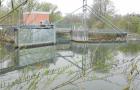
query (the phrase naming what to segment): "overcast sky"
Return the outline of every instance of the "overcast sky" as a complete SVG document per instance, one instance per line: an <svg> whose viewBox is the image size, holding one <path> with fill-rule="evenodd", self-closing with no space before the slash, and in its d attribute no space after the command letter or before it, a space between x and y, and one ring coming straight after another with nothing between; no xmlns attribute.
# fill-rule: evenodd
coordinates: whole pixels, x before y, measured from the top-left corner
<svg viewBox="0 0 140 90"><path fill-rule="evenodd" d="M129 13L139 13L140 15L140 0L112 0L115 7L115 10L117 14L121 14L123 15ZM63 14L64 15L71 12L76 9L80 7L82 4L82 0L41 0L39 1L44 1L52 3L57 5L59 9ZM92 5L93 1L94 0L88 0L88 5Z"/></svg>

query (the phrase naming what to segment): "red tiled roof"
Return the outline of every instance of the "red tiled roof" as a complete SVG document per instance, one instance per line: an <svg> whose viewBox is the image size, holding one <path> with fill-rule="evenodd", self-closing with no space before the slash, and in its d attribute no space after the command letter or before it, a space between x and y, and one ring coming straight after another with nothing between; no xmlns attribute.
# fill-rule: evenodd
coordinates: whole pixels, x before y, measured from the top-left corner
<svg viewBox="0 0 140 90"><path fill-rule="evenodd" d="M39 24L43 21L48 20L49 22L49 14L46 12L35 12L27 13L27 12L23 14L23 23L26 24L32 25L36 24L34 25Z"/></svg>

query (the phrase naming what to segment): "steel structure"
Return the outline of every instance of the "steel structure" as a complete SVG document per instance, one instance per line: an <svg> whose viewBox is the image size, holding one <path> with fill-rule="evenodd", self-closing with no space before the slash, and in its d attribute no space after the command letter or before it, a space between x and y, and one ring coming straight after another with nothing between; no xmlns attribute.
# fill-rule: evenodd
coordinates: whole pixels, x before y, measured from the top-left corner
<svg viewBox="0 0 140 90"><path fill-rule="evenodd" d="M87 12L87 0L83 0L83 24L85 28L86 26L86 18L87 14L86 16Z"/></svg>

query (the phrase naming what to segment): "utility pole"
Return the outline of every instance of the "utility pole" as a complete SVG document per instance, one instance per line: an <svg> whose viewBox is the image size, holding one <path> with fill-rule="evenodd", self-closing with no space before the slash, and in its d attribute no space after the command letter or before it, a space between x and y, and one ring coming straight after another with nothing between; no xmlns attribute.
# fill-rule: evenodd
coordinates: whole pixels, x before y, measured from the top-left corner
<svg viewBox="0 0 140 90"><path fill-rule="evenodd" d="M87 0L83 0L83 16L82 21L84 32L83 30L84 35L83 33L84 37L83 35L85 41L89 40L88 39L87 24L86 20L87 22L87 17L86 19L87 15Z"/></svg>
<svg viewBox="0 0 140 90"><path fill-rule="evenodd" d="M84 29L86 26L86 20L87 8L87 0L83 0L83 19L82 24L84 25Z"/></svg>
<svg viewBox="0 0 140 90"><path fill-rule="evenodd" d="M83 0L83 16L82 20L83 28L82 26L83 30L82 32L84 36L82 37L84 37L84 41L87 41L88 39L87 25L87 21L86 23L87 17L86 19L87 15L87 0ZM84 78L86 75L86 65L87 55L85 53L87 50L87 44L83 44L82 48L83 47L82 61L82 71Z"/></svg>
<svg viewBox="0 0 140 90"><path fill-rule="evenodd" d="M87 41L88 40L88 36L87 25L87 0L83 0L83 16L82 20L83 28L84 29L83 33L84 37L83 35L84 38L84 41Z"/></svg>

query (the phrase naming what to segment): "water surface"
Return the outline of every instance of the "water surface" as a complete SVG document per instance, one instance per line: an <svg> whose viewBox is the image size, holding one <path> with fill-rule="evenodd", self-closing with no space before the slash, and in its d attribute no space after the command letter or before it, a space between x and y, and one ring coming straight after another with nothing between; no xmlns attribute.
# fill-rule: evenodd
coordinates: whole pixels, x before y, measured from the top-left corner
<svg viewBox="0 0 140 90"><path fill-rule="evenodd" d="M58 44L54 46L50 46L34 48L26 49L20 49L22 50L16 49L16 50L11 47L7 45L0 45L0 90L130 90L140 90L140 77L139 73L140 69L139 61L140 57L140 42L134 42L112 43L79 43L71 42L63 44Z"/></svg>

